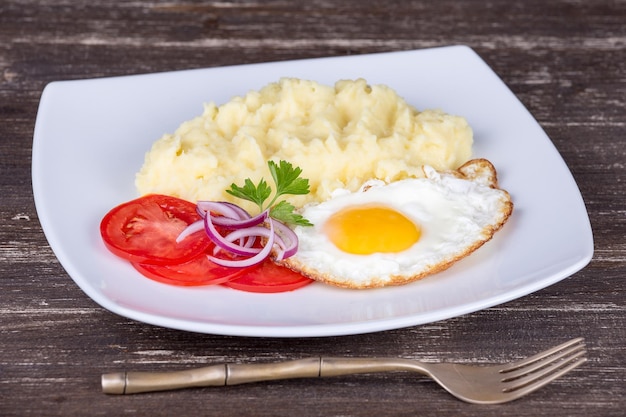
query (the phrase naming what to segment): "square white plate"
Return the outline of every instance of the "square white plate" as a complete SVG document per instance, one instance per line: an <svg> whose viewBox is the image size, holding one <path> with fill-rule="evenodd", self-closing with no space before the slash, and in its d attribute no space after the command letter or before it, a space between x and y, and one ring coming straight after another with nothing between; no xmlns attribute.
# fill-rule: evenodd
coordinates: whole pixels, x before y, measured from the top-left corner
<svg viewBox="0 0 626 417"><path fill-rule="evenodd" d="M421 50L235 66L99 79L53 82L42 93L34 134L32 169L34 195L39 218L47 238L61 264L81 289L100 305L117 314L154 325L204 333L245 336L298 337L342 335L372 332L428 323L465 314L518 298L562 280L585 266L593 255L593 237L587 212L574 179L548 137L526 109L484 61L468 47L454 46ZM293 292L277 294L253 294L220 287L183 288L161 284L142 277L128 263L107 252L99 236L99 223L104 214L119 203L135 198L134 177L154 141L177 128L180 123L201 114L204 102L224 103L236 95L244 95L284 76L315 80L332 86L339 79L365 78L371 84L387 84L419 110L435 108L466 117L475 134L474 156L490 159L499 171L500 186L510 192L516 208L510 220L491 242L448 270L410 285L372 290L343 290L317 283Z"/></svg>

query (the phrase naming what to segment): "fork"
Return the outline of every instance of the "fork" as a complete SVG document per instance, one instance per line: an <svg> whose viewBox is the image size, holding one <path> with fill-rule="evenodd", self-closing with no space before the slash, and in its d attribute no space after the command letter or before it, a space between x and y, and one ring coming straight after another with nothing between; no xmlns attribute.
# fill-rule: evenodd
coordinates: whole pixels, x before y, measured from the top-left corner
<svg viewBox="0 0 626 417"><path fill-rule="evenodd" d="M530 357L504 365L483 366L454 363L430 363L400 358L360 358L318 357L263 364L221 364L188 370L168 372L122 372L103 374L101 380L103 392L107 394L130 394L195 387L222 386L273 380L297 378L323 377L393 371L412 371L428 376L457 398L467 402L479 404L498 404L515 400L540 388L584 363L586 351L583 338L576 338Z"/></svg>

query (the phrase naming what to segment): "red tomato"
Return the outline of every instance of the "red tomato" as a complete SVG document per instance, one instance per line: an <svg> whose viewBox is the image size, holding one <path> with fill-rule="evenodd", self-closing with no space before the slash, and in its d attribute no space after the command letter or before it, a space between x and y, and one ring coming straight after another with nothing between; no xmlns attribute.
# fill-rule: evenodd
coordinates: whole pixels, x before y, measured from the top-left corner
<svg viewBox="0 0 626 417"><path fill-rule="evenodd" d="M254 266L248 269L240 276L221 285L239 290L250 292L265 293L273 293L291 291L309 284L314 281L285 267L276 264L270 260L266 260L258 266Z"/></svg>
<svg viewBox="0 0 626 417"><path fill-rule="evenodd" d="M181 263L187 262L205 251L211 242L208 236L202 231L187 237L181 243L176 243L176 238L188 225L201 218L197 212L195 204L175 197L154 194L144 196L117 206L107 213L101 222L100 229L103 240L110 251L119 256L132 262L161 265Z"/></svg>
<svg viewBox="0 0 626 417"><path fill-rule="evenodd" d="M134 267L145 276L156 281L174 285L185 286L197 286L223 283L239 276L245 272L247 268L231 268L218 265L210 261L204 253L185 263L168 265L156 265L133 263Z"/></svg>

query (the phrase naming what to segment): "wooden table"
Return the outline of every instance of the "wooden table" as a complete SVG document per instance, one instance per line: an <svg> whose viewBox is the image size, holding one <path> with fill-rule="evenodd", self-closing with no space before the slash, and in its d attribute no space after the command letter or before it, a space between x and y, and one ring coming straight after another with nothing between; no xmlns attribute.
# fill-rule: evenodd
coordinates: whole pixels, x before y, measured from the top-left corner
<svg viewBox="0 0 626 417"><path fill-rule="evenodd" d="M626 405L624 377L625 367L626 183L625 108L626 86L626 2L599 0L585 2L532 0L523 2L495 1L349 1L185 2L180 0L145 2L37 1L3 0L0 6L0 416L103 415L259 415L341 415L622 416ZM74 283L57 261L39 225L30 184L31 148L35 118L42 89L52 81L318 57L425 48L464 43L479 53L522 101L550 136L574 175L587 206L595 236L595 254L589 266L560 283L517 300L468 315L426 325L363 335L321 338L242 338L190 333L151 326L114 315L93 302ZM458 401L427 379L402 373L284 381L220 388L208 388L132 396L108 396L100 393L100 374L116 369L169 370L198 366L208 362L263 362L325 354L352 356L404 356L503 363L576 336L587 338L590 361L579 369L526 398L501 406L477 406Z"/></svg>

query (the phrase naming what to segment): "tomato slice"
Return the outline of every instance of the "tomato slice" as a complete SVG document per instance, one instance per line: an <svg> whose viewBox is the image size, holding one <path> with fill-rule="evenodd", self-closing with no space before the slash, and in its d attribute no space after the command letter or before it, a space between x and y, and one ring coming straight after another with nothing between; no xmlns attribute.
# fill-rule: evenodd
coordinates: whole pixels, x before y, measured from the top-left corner
<svg viewBox="0 0 626 417"><path fill-rule="evenodd" d="M136 263L140 263L160 265L184 263L204 252L211 242L208 236L202 231L189 236L178 244L175 239L188 225L201 218L197 212L195 204L175 197L156 194L150 194L122 204L114 208L105 215L100 225L100 230L104 243L110 251L120 257Z"/></svg>
<svg viewBox="0 0 626 417"><path fill-rule="evenodd" d="M242 275L232 280L226 282L220 285L243 291L261 293L274 293L291 291L310 284L314 281L304 276L285 267L276 264L270 260L267 260L262 263L245 270Z"/></svg>
<svg viewBox="0 0 626 417"><path fill-rule="evenodd" d="M243 274L248 268L231 268L218 265L210 261L204 253L184 263L167 265L156 265L135 263L131 264L141 273L145 276L156 281L169 284L181 286L197 286L219 284L235 278Z"/></svg>

